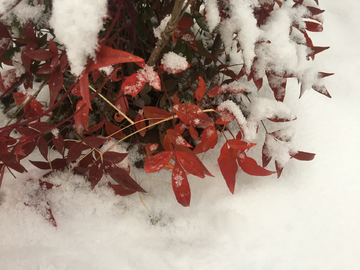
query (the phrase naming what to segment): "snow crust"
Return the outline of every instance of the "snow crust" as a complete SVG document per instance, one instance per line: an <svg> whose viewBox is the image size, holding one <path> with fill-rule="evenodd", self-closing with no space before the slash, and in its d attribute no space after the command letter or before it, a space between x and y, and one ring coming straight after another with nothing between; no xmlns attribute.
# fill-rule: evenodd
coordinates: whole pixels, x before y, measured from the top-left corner
<svg viewBox="0 0 360 270"><path fill-rule="evenodd" d="M143 269L227 269L270 270L337 269L358 270L360 266L360 199L360 169L358 162L360 127L357 123L360 113L358 83L360 64L354 60L357 54L360 34L358 27L352 27L360 24L358 13L360 2L354 2L350 6L334 0L319 2L326 11L327 24L323 33L312 36L315 44L331 44L331 49L322 55L317 56L324 71L335 72L336 76L328 78L329 89L333 95L332 100L310 91L298 101L298 83L289 79L286 100L296 112L298 118L294 123L297 133L295 138L293 132L285 126L280 136L285 139L291 137L290 143L298 149L316 152L316 157L312 162L288 161L282 176L278 181L275 176L263 178L253 177L238 171L235 194L231 195L226 186L217 165L219 148L210 151L201 159L214 176L203 179L189 177L192 193L191 208L184 208L177 203L172 192L170 172L165 171L149 176L142 170L132 169L131 174L149 193L124 197L116 196L107 185L99 185L92 191L89 181L77 175L73 175L66 181L68 171L54 173L48 178L41 177L44 172L31 166L27 160L21 163L30 170L23 174L16 173L16 179L7 171L0 192L0 265L3 270L44 269L48 270ZM45 220L47 201L58 224L56 229ZM284 149L291 144L269 147L278 153L277 159L285 161ZM48 190L38 187L37 178L48 181L58 186ZM283 48L290 60L292 53L300 53L289 40L289 48ZM265 111L251 111L254 120L273 113ZM3 0L0 4L0 11L15 1ZM30 156L29 160L43 160L42 156L36 152ZM0 109L0 122L5 126L7 119ZM246 119L239 114L236 121L246 125ZM226 102L224 108L232 108L232 103ZM280 64L277 71L284 71ZM282 48L273 48L275 53ZM286 66L297 70L297 66ZM268 67L265 61L263 71Z"/></svg>
<svg viewBox="0 0 360 270"><path fill-rule="evenodd" d="M53 0L53 12L50 21L50 25L54 29L57 40L64 45L66 49L72 73L79 76L83 70L87 62L88 57L94 58L98 43L98 34L104 25L102 20L107 14L107 0L93 0L95 1L79 0L75 1L71 0Z"/></svg>

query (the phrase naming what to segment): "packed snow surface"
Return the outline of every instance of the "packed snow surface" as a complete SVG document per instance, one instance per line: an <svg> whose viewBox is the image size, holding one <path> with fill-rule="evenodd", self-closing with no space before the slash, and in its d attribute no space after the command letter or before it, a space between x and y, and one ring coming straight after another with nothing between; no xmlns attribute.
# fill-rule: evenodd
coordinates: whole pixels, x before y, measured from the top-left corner
<svg viewBox="0 0 360 270"><path fill-rule="evenodd" d="M191 207L185 208L177 203L170 184L171 172L165 171L147 176L142 170L132 169L132 176L149 192L140 196L136 194L125 197L115 196L104 181L92 191L88 182L82 177L72 176L66 181L67 173L56 173L46 180L56 185L50 190L40 189L37 181L42 173L28 164L29 172L14 179L10 174L6 174L0 192L0 268L6 270L40 269L53 270L72 269L76 270L115 269L194 269L301 270L305 269L350 270L360 269L360 174L359 157L360 145L359 100L358 79L360 75L360 65L357 59L360 39L359 18L360 2L327 0L319 2L325 11L324 33L311 33L314 43L323 46L331 45L331 49L317 56L318 64L324 72L335 72L335 76L326 79L326 84L333 98L329 99L313 91L307 91L299 101L299 87L296 81L289 80L285 101L295 112L297 119L294 123L296 131L292 141L296 149L317 153L312 162L302 162L291 159L286 165L282 177L252 177L239 172L234 195L230 194L216 164L219 148L212 150L204 156L203 162L215 177L200 179L188 176L192 192ZM69 16L69 12L77 12L76 3L80 3L84 12L93 4L97 10L93 19L99 22L105 1L53 1L57 19L64 22L64 44L69 43L65 39L81 41L84 37L78 35L77 25L88 26L88 21L77 20L77 16ZM57 223L57 229L43 218L49 205ZM80 73L85 55L91 54L90 49L73 63ZM16 1L6 1L0 4L0 9ZM35 153L28 159L40 160L41 156ZM8 120L1 115L0 122L3 126ZM93 50L97 43L86 41ZM287 130L285 136L292 136L292 131Z"/></svg>

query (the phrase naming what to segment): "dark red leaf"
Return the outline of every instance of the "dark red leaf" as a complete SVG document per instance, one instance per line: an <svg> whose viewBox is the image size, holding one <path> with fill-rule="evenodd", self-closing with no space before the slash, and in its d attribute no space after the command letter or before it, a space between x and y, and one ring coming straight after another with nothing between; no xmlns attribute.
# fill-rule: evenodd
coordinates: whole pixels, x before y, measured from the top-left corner
<svg viewBox="0 0 360 270"><path fill-rule="evenodd" d="M77 103L76 108L77 113L74 116L75 124L75 128L76 126L78 132L81 133L81 129L80 126L86 130L87 129L89 112L89 107L85 104L83 100L81 100Z"/></svg>
<svg viewBox="0 0 360 270"><path fill-rule="evenodd" d="M196 89L195 96L198 101L200 101L202 99L205 94L206 90L206 86L205 82L203 78L199 76L198 88Z"/></svg>
<svg viewBox="0 0 360 270"><path fill-rule="evenodd" d="M47 122L33 122L29 124L29 128L30 127L39 131L43 133L46 133L54 129L54 126L51 124Z"/></svg>
<svg viewBox="0 0 360 270"><path fill-rule="evenodd" d="M190 103L184 103L173 106L173 108L180 120L187 125L200 126L209 126L214 124L214 122L209 118L203 110L195 105Z"/></svg>
<svg viewBox="0 0 360 270"><path fill-rule="evenodd" d="M265 167L268 165L272 158L269 154L269 151L266 143L266 139L262 149L262 166Z"/></svg>
<svg viewBox="0 0 360 270"><path fill-rule="evenodd" d="M89 90L89 85L88 74L84 72L83 72L80 78L79 83L81 97L83 98L83 102L91 109L90 95Z"/></svg>
<svg viewBox="0 0 360 270"><path fill-rule="evenodd" d="M313 16L316 15L323 13L325 10L322 10L318 8L310 6L305 7L310 11Z"/></svg>
<svg viewBox="0 0 360 270"><path fill-rule="evenodd" d="M145 116L150 122L155 123L159 122L165 119L167 119L173 117L173 113L172 115L171 113L156 107L148 106L142 108Z"/></svg>
<svg viewBox="0 0 360 270"><path fill-rule="evenodd" d="M55 55L54 53L49 51L40 49L40 50L29 51L25 52L25 55L32 59L36 61L44 61L54 57Z"/></svg>
<svg viewBox="0 0 360 270"><path fill-rule="evenodd" d="M50 108L55 102L63 85L63 74L59 67L54 72L50 74L49 81L50 99L50 106L49 104Z"/></svg>
<svg viewBox="0 0 360 270"><path fill-rule="evenodd" d="M296 159L298 160L305 161L309 161L313 160L316 154L312 153L305 152L301 151L296 152L298 153L290 153L291 157Z"/></svg>
<svg viewBox="0 0 360 270"><path fill-rule="evenodd" d="M334 75L334 73L328 73L322 72L318 72L318 78L322 78Z"/></svg>
<svg viewBox="0 0 360 270"><path fill-rule="evenodd" d="M89 179L91 183L91 189L93 190L95 186L96 186L101 179L103 175L103 166L101 160L102 159L99 159L90 166L89 173Z"/></svg>
<svg viewBox="0 0 360 270"><path fill-rule="evenodd" d="M233 150L231 152L227 145L225 142L220 152L220 155L218 159L218 163L222 174L231 193L234 193L235 186L236 180L236 175L238 168L238 166L236 162L236 157Z"/></svg>
<svg viewBox="0 0 360 270"><path fill-rule="evenodd" d="M191 206L190 205L191 193L190 188L185 171L182 168L179 163L179 162L176 161L172 172L172 185L175 196L179 204L180 204L185 207Z"/></svg>
<svg viewBox="0 0 360 270"><path fill-rule="evenodd" d="M67 163L71 163L75 161L79 158L81 154L83 149L82 144L82 142L78 142L78 143L73 144L69 149L66 160Z"/></svg>
<svg viewBox="0 0 360 270"><path fill-rule="evenodd" d="M323 27L322 24L316 21L305 21L306 26L306 30L313 32L319 32L323 31Z"/></svg>
<svg viewBox="0 0 360 270"><path fill-rule="evenodd" d="M111 164L117 164L124 160L128 155L128 153L121 153L113 151L108 151L103 154L103 155L104 162L107 162Z"/></svg>
<svg viewBox="0 0 360 270"><path fill-rule="evenodd" d="M59 170L63 168L67 165L67 163L65 159L57 158L59 159L56 159L51 162L51 166L53 170Z"/></svg>
<svg viewBox="0 0 360 270"><path fill-rule="evenodd" d="M182 29L186 29L191 27L194 23L193 19L188 17L184 17L180 19L177 26L178 27Z"/></svg>
<svg viewBox="0 0 360 270"><path fill-rule="evenodd" d="M43 136L39 136L38 147L41 154L44 158L46 161L48 158L48 146L46 141L44 137Z"/></svg>
<svg viewBox="0 0 360 270"><path fill-rule="evenodd" d="M12 39L10 34L7 28L4 24L0 22L0 39L2 43L0 47L0 57L7 49Z"/></svg>
<svg viewBox="0 0 360 270"><path fill-rule="evenodd" d="M123 91L121 90L120 90L115 101L114 106L116 106L118 110L122 112L125 116L127 114L129 107L127 99ZM120 122L126 118L122 115L123 114L118 113L114 115L114 117L115 121Z"/></svg>
<svg viewBox="0 0 360 270"><path fill-rule="evenodd" d="M105 172L111 176L115 181L126 188L127 188L134 191L142 192L146 192L135 180L131 178L127 172L123 169L116 166L105 166Z"/></svg>
<svg viewBox="0 0 360 270"><path fill-rule="evenodd" d="M51 169L50 166L49 162L37 161L33 161L29 160L29 162L33 164L36 167L42 170L46 170Z"/></svg>
<svg viewBox="0 0 360 270"><path fill-rule="evenodd" d="M27 99L27 95L23 94L25 93L19 92L17 92L13 94L13 97L16 105L20 105Z"/></svg>
<svg viewBox="0 0 360 270"><path fill-rule="evenodd" d="M175 155L176 159L181 165L188 173L192 174L201 178L204 178L205 176L199 164L197 159L196 159L190 154L185 152L179 151L175 151Z"/></svg>
<svg viewBox="0 0 360 270"><path fill-rule="evenodd" d="M99 123L92 126L88 128L88 130L83 132L82 134L84 135L94 133L101 128L102 128L103 124L104 126L104 121L100 121Z"/></svg>
<svg viewBox="0 0 360 270"><path fill-rule="evenodd" d="M173 154L173 151L163 151L165 152L161 152L152 157L151 158L151 159L146 162L144 168L147 173L151 173L159 171L165 167L169 162Z"/></svg>
<svg viewBox="0 0 360 270"><path fill-rule="evenodd" d="M97 148L103 144L109 139L105 138L102 138L91 136L90 137L86 137L83 141L85 143L89 146L93 148Z"/></svg>
<svg viewBox="0 0 360 270"><path fill-rule="evenodd" d="M27 172L27 171L24 166L23 166L19 163L6 163L5 165L14 170L20 173L22 173Z"/></svg>
<svg viewBox="0 0 360 270"><path fill-rule="evenodd" d="M107 135L113 137L111 138L121 139L125 137L125 135L118 126L112 124L106 121L105 122L105 130Z"/></svg>
<svg viewBox="0 0 360 270"><path fill-rule="evenodd" d="M236 156L239 165L244 172L250 175L261 176L267 176L272 174L276 172L270 171L258 165L256 161L253 159L247 156L243 151L239 151Z"/></svg>
<svg viewBox="0 0 360 270"><path fill-rule="evenodd" d="M59 133L55 134L57 135L53 135L52 140L53 143L57 151L61 154L62 154L64 147L64 141L62 135Z"/></svg>
<svg viewBox="0 0 360 270"><path fill-rule="evenodd" d="M48 41L50 51L55 54L58 54L58 50L56 45L54 41L51 39Z"/></svg>
<svg viewBox="0 0 360 270"><path fill-rule="evenodd" d="M130 195L135 193L137 191L133 190L127 189L121 185L117 185L111 184L109 181L108 185L113 189L115 194L121 196L125 196Z"/></svg>
<svg viewBox="0 0 360 270"><path fill-rule="evenodd" d="M135 118L135 126L141 136L144 137L146 133L146 128L145 130L146 124L144 120L144 117L142 113L139 113ZM140 130L142 131L139 131Z"/></svg>
<svg viewBox="0 0 360 270"><path fill-rule="evenodd" d="M313 59L313 60L315 59L315 55L321 52L330 48L329 46L326 47L312 46L309 48L311 49L311 53L307 56L309 57Z"/></svg>

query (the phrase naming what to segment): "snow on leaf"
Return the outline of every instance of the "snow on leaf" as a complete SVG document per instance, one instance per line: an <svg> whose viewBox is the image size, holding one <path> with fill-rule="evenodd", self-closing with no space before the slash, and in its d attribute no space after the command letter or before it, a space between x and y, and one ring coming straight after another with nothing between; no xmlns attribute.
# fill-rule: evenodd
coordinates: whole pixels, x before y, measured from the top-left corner
<svg viewBox="0 0 360 270"><path fill-rule="evenodd" d="M182 206L186 207L190 206L191 193L190 188L185 171L183 169L180 165L176 160L172 173L172 185L175 196L177 200Z"/></svg>
<svg viewBox="0 0 360 270"><path fill-rule="evenodd" d="M161 152L152 157L151 158L151 159L146 162L144 168L147 173L150 173L159 171L165 167L169 162L173 154L173 151L163 151L165 152Z"/></svg>
<svg viewBox="0 0 360 270"><path fill-rule="evenodd" d="M196 146L193 152L196 154L202 153L214 148L216 145L218 141L218 135L216 131L214 126L208 126L203 130L201 142L198 144Z"/></svg>
<svg viewBox="0 0 360 270"><path fill-rule="evenodd" d="M180 120L187 125L200 126L206 126L213 125L214 123L206 113L200 108L193 104L189 103L183 103L181 104L175 105L173 108Z"/></svg>
<svg viewBox="0 0 360 270"><path fill-rule="evenodd" d="M142 89L145 85L146 83L146 77L141 73L135 73L126 78L121 87L121 90L125 93L131 95L135 97Z"/></svg>
<svg viewBox="0 0 360 270"><path fill-rule="evenodd" d="M179 151L175 151L175 155L176 159L181 165L188 173L192 174L201 178L204 178L205 176L200 165L199 166L198 160L194 158L191 154L185 152Z"/></svg>
<svg viewBox="0 0 360 270"><path fill-rule="evenodd" d="M165 54L164 55L161 61L161 67L166 71L169 73L176 74L181 72L189 68L190 66L186 59L186 58L176 54L173 52L169 52Z"/></svg>

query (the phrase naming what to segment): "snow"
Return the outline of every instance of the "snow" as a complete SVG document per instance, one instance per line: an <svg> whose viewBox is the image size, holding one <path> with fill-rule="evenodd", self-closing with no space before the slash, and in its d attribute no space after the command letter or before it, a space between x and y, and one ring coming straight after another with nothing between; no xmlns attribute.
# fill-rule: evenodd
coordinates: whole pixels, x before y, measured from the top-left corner
<svg viewBox="0 0 360 270"><path fill-rule="evenodd" d="M188 68L188 63L185 57L179 55L173 52L169 52L165 54L161 60L161 63L164 67L164 69L173 73L178 73L176 72L182 71Z"/></svg>
<svg viewBox="0 0 360 270"><path fill-rule="evenodd" d="M168 15L162 20L161 21L158 27L157 27L153 29L154 35L157 39L161 39L161 35L162 33L165 29L167 25L171 18L171 14L169 15Z"/></svg>
<svg viewBox="0 0 360 270"><path fill-rule="evenodd" d="M209 30L211 33L220 22L221 19L219 13L217 0L206 0L205 2L206 20L207 23L209 28Z"/></svg>
<svg viewBox="0 0 360 270"><path fill-rule="evenodd" d="M72 73L79 76L83 70L87 62L88 57L95 57L95 53L98 43L98 33L103 27L103 19L107 14L107 0L98 0L94 1L80 0L75 1L71 0L55 0L52 2L53 6L53 10L50 22L51 27L53 27L57 40L65 46L67 50L67 54L69 61Z"/></svg>
<svg viewBox="0 0 360 270"><path fill-rule="evenodd" d="M294 123L297 132L292 141L297 149L317 153L312 162L302 162L291 159L285 166L282 177L254 177L238 172L235 194L230 194L217 166L218 148L206 153L202 161L216 177L197 178L189 176L192 195L191 207L185 208L176 202L171 185L171 173L165 170L157 174L147 175L141 170L132 169L132 175L149 193L124 197L115 196L106 185L97 187L93 191L83 177L72 176L66 181L67 173L56 173L46 180L61 185L50 190L41 190L36 183L42 172L29 165L29 172L13 178L10 174L6 174L0 192L0 268L5 270L30 269L79 269L228 269L269 270L338 269L356 270L360 268L360 188L358 158L360 147L359 103L358 79L360 75L360 63L357 59L360 31L356 26L360 24L358 13L360 2L320 1L321 7L326 10L324 32L310 34L315 44L331 46L330 50L316 56L319 65L327 72L335 72L335 76L326 78L326 84L333 98L329 99L313 91L308 91L298 100L299 86L295 80L289 80L285 102L294 109L297 119ZM48 201L58 226L54 229L34 207L24 206L24 200L37 199L45 208L44 201ZM35 153L30 160L42 160L40 155Z"/></svg>

